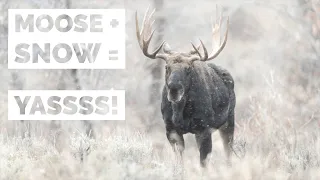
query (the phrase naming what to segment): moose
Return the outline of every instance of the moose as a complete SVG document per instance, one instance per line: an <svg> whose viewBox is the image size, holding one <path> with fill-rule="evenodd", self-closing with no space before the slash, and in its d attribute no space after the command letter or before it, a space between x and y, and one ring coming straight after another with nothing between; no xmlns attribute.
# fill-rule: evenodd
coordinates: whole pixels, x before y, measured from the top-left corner
<svg viewBox="0 0 320 180"><path fill-rule="evenodd" d="M222 19L222 12L216 19L212 29L212 41L219 44L213 47L210 55L200 38L200 45L196 47L192 42L192 48L190 52L178 52L171 49L168 43L164 41L150 54L148 47L155 31L151 29L153 23L152 19L155 9L150 13L149 7L144 15L141 31L139 26L137 10L135 14L136 30L136 34L139 45L144 55L151 59L160 59L165 61L165 83L162 93L161 112L165 125L167 138L174 150L174 152L182 158L185 145L183 135L189 133L194 134L200 154L200 164L203 168L207 167L208 161L208 156L212 151L212 134L215 130L219 130L227 158L228 165L231 165L231 157L234 134L234 111L236 103L236 98L234 90L234 81L230 73L225 69L212 63L207 63L207 61L214 59L219 55L226 45L228 34L229 16L227 19L227 27L225 32L223 41L221 43L220 30ZM202 47L203 53L199 53ZM163 49L163 53L159 52Z"/></svg>

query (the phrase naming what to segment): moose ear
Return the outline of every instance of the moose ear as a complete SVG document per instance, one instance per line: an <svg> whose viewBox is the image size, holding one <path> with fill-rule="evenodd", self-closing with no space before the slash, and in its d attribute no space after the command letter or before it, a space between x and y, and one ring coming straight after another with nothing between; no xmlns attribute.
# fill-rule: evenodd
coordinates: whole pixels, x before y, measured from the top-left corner
<svg viewBox="0 0 320 180"><path fill-rule="evenodd" d="M172 54L173 52L170 46L166 41L164 44L163 51L167 54Z"/></svg>

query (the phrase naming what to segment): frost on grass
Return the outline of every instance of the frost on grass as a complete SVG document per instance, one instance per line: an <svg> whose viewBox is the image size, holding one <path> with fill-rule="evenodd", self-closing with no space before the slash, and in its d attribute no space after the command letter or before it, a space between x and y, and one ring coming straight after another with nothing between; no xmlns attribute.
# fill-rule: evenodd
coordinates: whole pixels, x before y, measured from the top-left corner
<svg viewBox="0 0 320 180"><path fill-rule="evenodd" d="M198 160L199 156L197 150L192 150L186 151L184 158L184 167L177 166L171 149L168 145L160 158L160 153L154 149L152 140L148 135L138 132L127 132L123 131L113 132L108 136L95 139L91 139L78 132L72 133L68 139L70 146L61 152L57 151L52 144L44 139L36 138L10 138L0 135L0 144L1 148L0 155L1 160L0 167L0 179L174 179L184 177L184 179L196 179L201 176L205 179L278 179L316 179L320 177L319 157L320 143L319 136L312 137L296 134L291 134L290 130L280 125L279 129L276 128L271 119L267 119L271 122L264 129L265 133L253 137L249 129L251 128L246 125L237 130L242 130L242 136L237 138L234 149L240 157L234 156L232 169L228 169L222 162L213 162L218 160L216 156L224 157L218 144L222 142L218 139L214 139L214 148L211 162L207 173L201 171Z"/></svg>
<svg viewBox="0 0 320 180"><path fill-rule="evenodd" d="M70 147L60 153L56 151L54 147L44 139L28 138L22 139L13 138L9 139L1 136L1 147L0 156L1 160L0 173L0 179L60 179L69 178L76 179L80 178L89 179L129 179L133 177L140 179L154 178L156 179L170 177L171 170L170 168L171 164L167 164L156 157L153 150L151 141L144 135L140 133L132 133L128 136L123 133L114 134L108 137L98 140L89 139L85 136L79 133L75 133L69 137Z"/></svg>

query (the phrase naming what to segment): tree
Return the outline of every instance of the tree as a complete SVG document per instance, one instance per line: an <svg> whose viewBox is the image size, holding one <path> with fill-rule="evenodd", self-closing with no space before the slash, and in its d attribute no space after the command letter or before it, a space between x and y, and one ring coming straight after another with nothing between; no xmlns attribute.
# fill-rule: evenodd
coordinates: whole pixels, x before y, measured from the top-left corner
<svg viewBox="0 0 320 180"><path fill-rule="evenodd" d="M163 75L162 71L163 67L163 61L161 60L153 60L151 66L151 70L152 82L150 92L150 104L152 108L153 106L151 117L149 117L149 127L150 127L154 126L157 122L158 117L160 117L160 110L159 112L160 106L161 93L162 89L161 85ZM157 18L155 22L155 29L157 29L157 33L155 33L155 40L154 42L155 46L156 46L162 43L164 39L164 34L166 21L164 17L162 11L163 13L164 0L153 0L153 7L154 5L156 11L155 13Z"/></svg>

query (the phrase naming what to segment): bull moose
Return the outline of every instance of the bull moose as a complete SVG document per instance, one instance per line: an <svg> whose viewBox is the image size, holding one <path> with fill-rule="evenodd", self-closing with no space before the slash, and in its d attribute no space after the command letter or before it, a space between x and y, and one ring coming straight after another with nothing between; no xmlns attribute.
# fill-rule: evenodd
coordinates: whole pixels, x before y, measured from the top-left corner
<svg viewBox="0 0 320 180"><path fill-rule="evenodd" d="M189 52L179 52L171 50L170 46L164 41L151 53L147 50L155 30L152 30L152 25L154 21L150 21L155 11L154 9L150 14L149 7L144 15L141 31L140 29L137 15L137 11L135 15L136 23L136 33L140 48L145 56L151 59L160 59L165 61L165 83L162 94L161 112L165 125L167 138L176 153L182 158L183 152L185 147L183 135L189 133L195 134L195 137L200 154L200 161L201 167L207 167L208 160L207 156L212 150L212 140L211 135L213 131L218 129L220 133L229 165L231 165L231 157L234 133L234 112L236 101L234 89L234 80L228 71L221 67L211 63L206 62L217 57L226 45L228 34L229 16L227 19L227 27L225 32L223 42L220 36L220 30L222 19L222 13L217 18L212 29L212 41L219 44L212 47L212 53L208 55L207 49L201 39L198 47L191 43L193 49ZM199 53L202 47L203 53ZM163 53L159 53L162 48Z"/></svg>

